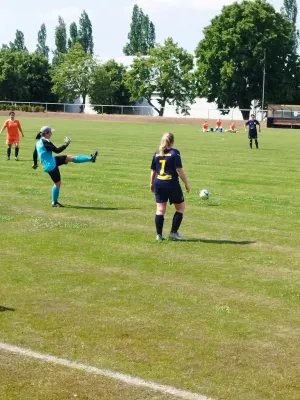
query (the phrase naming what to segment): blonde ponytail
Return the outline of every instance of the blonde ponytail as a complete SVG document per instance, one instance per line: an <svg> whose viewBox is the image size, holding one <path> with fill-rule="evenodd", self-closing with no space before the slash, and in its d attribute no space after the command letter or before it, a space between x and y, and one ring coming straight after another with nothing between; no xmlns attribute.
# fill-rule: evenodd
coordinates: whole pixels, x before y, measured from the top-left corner
<svg viewBox="0 0 300 400"><path fill-rule="evenodd" d="M168 132L164 134L162 137L161 142L159 149L160 154L163 155L168 151L166 150L173 146L172 145L174 142L174 136L172 133Z"/></svg>

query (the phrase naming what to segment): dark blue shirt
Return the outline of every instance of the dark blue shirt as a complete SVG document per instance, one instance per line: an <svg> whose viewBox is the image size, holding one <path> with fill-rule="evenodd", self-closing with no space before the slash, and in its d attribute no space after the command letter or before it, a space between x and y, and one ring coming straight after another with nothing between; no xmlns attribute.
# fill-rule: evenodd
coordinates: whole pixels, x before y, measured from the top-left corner
<svg viewBox="0 0 300 400"><path fill-rule="evenodd" d="M151 165L151 169L156 171L156 176L155 180L157 184L167 185L178 181L178 175L176 169L178 168L182 168L182 164L181 160L180 153L177 149L171 148L165 154L161 155L158 149L154 154Z"/></svg>
<svg viewBox="0 0 300 400"><path fill-rule="evenodd" d="M257 126L261 125L260 124L258 120L254 119L251 119L247 121L245 125L248 126L249 126L249 131L253 131L257 132Z"/></svg>

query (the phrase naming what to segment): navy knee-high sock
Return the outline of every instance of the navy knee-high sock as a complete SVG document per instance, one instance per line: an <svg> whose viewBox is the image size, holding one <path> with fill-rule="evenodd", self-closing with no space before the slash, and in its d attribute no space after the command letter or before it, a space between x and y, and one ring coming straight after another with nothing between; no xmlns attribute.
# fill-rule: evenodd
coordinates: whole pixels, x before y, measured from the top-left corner
<svg viewBox="0 0 300 400"><path fill-rule="evenodd" d="M18 157L19 151L19 147L15 147L15 157Z"/></svg>
<svg viewBox="0 0 300 400"><path fill-rule="evenodd" d="M11 147L8 147L7 150L7 157L9 158L11 155Z"/></svg>
<svg viewBox="0 0 300 400"><path fill-rule="evenodd" d="M183 218L183 214L179 212L176 211L173 217L171 233L176 233L178 231L181 224Z"/></svg>
<svg viewBox="0 0 300 400"><path fill-rule="evenodd" d="M155 220L156 230L158 235L162 235L163 228L164 222L164 216L162 215L157 215L155 216Z"/></svg>

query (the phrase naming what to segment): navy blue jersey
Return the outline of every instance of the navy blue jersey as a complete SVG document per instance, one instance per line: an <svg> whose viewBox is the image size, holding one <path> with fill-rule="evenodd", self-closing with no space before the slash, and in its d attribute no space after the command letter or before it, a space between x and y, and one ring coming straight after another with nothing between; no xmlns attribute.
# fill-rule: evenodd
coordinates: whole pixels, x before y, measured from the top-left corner
<svg viewBox="0 0 300 400"><path fill-rule="evenodd" d="M257 126L261 125L260 124L258 120L254 119L251 119L247 121L245 125L248 126L249 126L249 131L252 131L257 132Z"/></svg>
<svg viewBox="0 0 300 400"><path fill-rule="evenodd" d="M161 155L159 150L156 151L153 157L151 165L151 169L156 171L156 183L159 183L168 185L174 182L178 182L178 175L176 169L178 168L182 168L182 164L181 160L180 153L177 149L171 148L163 155Z"/></svg>

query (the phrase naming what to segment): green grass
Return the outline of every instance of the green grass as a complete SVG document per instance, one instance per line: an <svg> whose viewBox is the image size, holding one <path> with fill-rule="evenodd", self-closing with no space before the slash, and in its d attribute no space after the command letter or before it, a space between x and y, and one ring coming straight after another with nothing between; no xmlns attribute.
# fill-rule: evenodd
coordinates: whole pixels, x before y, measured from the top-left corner
<svg viewBox="0 0 300 400"><path fill-rule="evenodd" d="M45 120L23 118L22 123L26 137L21 142L20 161L5 161L5 138L1 135L0 250L0 306L13 307L15 311L0 312L0 341L99 367L113 370L220 399L277 399L299 399L300 348L299 343L300 268L299 227L300 212L299 159L300 130L264 130L260 136L260 149L249 150L246 133L200 133L198 126L53 120L46 122L56 127L53 142L60 145L67 134L73 138L68 153L89 154L99 146L100 156L96 164L71 164L61 167L62 179L61 202L69 206L63 209L51 209L51 180L41 169L31 170L31 158L35 134ZM0 375L0 400L21 399L68 399L76 397L80 399L171 399L144 389L131 387L109 380L0 352L2 371ZM149 191L150 161L166 128L174 133L192 189L186 197L187 207L180 232L190 240L184 243L170 242L156 243L154 223L155 205L153 194ZM201 201L198 194L202 187L212 192L211 200ZM169 205L165 223L165 235L170 228L173 210Z"/></svg>

